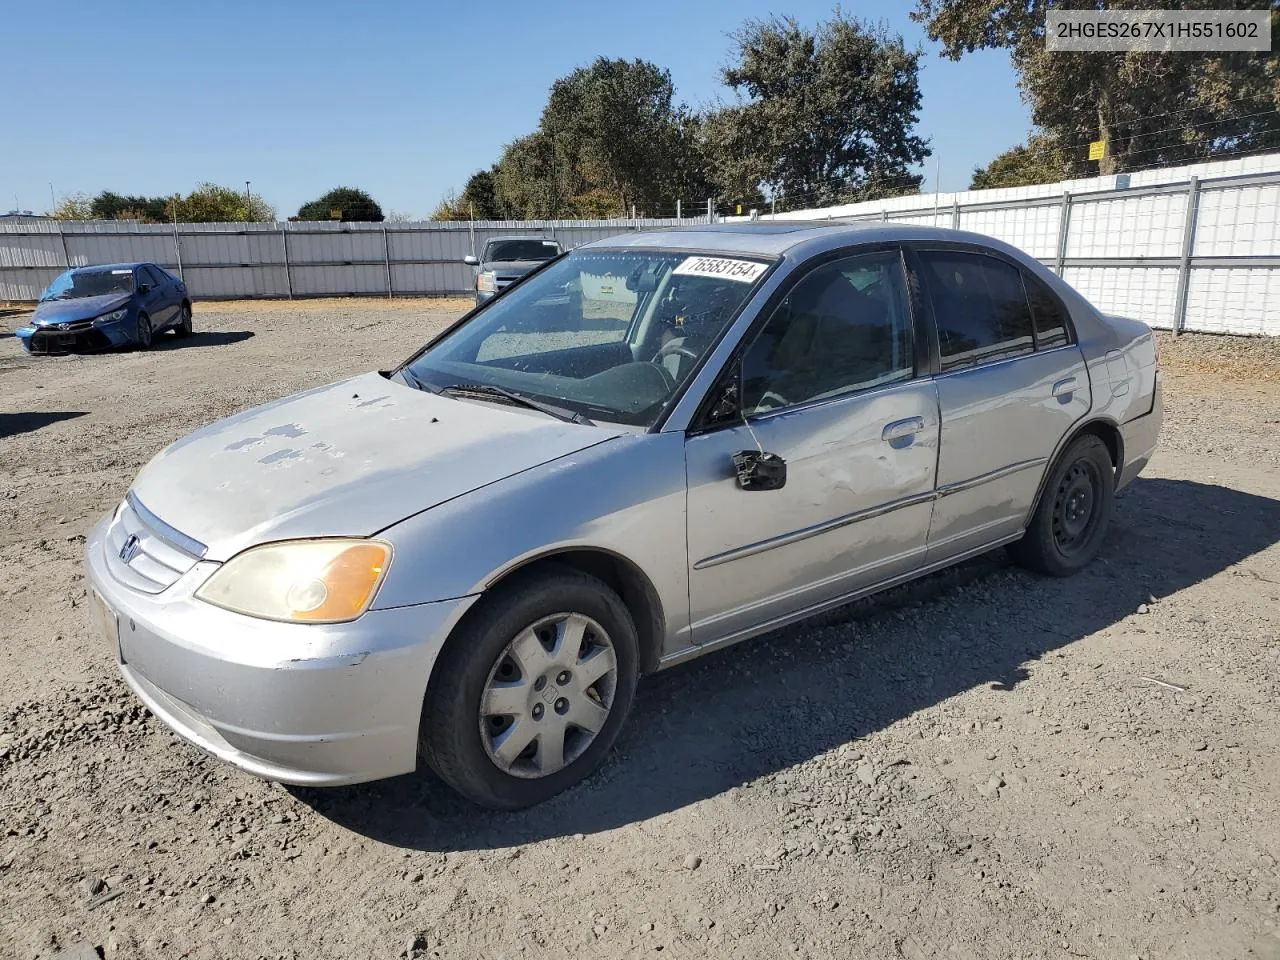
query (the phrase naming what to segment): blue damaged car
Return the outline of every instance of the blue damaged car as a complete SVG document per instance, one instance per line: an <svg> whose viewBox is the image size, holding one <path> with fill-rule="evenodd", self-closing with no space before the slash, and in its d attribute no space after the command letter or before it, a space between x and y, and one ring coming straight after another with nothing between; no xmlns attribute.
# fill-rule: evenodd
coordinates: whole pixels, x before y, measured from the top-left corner
<svg viewBox="0 0 1280 960"><path fill-rule="evenodd" d="M171 328L179 338L192 333L192 308L185 282L153 263L106 264L70 269L58 276L42 294L29 325L15 331L27 353L50 353L123 347L150 348L155 335Z"/></svg>

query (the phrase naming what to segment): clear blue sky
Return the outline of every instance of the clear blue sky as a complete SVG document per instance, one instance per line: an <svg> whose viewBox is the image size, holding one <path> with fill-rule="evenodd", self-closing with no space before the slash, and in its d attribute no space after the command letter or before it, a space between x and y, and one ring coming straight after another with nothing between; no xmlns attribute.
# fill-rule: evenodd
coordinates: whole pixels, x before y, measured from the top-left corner
<svg viewBox="0 0 1280 960"><path fill-rule="evenodd" d="M460 187L470 173L495 161L505 143L534 129L551 82L599 55L648 59L671 70L679 98L695 107L728 95L717 76L730 54L729 33L748 17L785 13L811 24L829 15L834 4L807 0L648 0L618 3L547 0L540 2L335 2L331 0L221 0L211 3L0 0L6 80L0 103L0 208L48 209L51 183L58 195L109 189L128 194L172 194L205 179L242 188L245 180L285 217L333 185L364 186L386 208L426 217L447 188ZM854 0L843 9L863 19L880 20L926 50L921 77L923 104L918 130L940 158L943 190L966 188L971 170L1025 137L1030 122L1005 53L976 54L957 63L945 60L908 16L911 0ZM934 158L926 164L926 189L934 189Z"/></svg>

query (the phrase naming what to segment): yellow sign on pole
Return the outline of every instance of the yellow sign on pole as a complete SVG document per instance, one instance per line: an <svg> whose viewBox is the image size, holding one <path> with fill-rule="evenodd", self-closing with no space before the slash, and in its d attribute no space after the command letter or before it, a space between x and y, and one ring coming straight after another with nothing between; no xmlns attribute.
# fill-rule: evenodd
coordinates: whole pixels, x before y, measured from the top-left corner
<svg viewBox="0 0 1280 960"><path fill-rule="evenodd" d="M1092 161L1095 160L1101 160L1104 156L1107 143L1105 140L1100 140L1089 143L1088 159Z"/></svg>
<svg viewBox="0 0 1280 960"><path fill-rule="evenodd" d="M338 208L334 208L330 210L330 219L336 220L340 220L342 217L342 210Z"/></svg>
<svg viewBox="0 0 1280 960"><path fill-rule="evenodd" d="M736 207L736 211L737 215L741 215L742 213L742 205L737 203Z"/></svg>

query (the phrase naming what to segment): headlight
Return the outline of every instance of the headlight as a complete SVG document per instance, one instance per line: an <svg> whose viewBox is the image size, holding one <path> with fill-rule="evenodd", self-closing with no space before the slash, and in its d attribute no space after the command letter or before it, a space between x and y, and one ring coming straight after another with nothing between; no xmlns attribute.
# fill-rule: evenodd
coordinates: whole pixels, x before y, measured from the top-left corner
<svg viewBox="0 0 1280 960"><path fill-rule="evenodd" d="M99 325L118 321L123 319L127 314L127 308L123 308L107 314L102 315L94 319L94 325Z"/></svg>
<svg viewBox="0 0 1280 960"><path fill-rule="evenodd" d="M480 292L496 293L496 274L492 271L484 271L478 274L476 285L476 289Z"/></svg>
<svg viewBox="0 0 1280 960"><path fill-rule="evenodd" d="M362 539L325 539L276 542L249 549L222 565L196 592L197 598L229 610L259 618L291 622L336 623L357 619L368 609L384 577L393 553L388 543Z"/></svg>

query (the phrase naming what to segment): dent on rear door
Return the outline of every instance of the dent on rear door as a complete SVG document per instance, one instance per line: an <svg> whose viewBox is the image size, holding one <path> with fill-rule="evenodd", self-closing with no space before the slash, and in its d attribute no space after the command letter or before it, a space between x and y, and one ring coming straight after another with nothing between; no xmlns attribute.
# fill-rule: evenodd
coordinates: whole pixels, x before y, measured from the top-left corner
<svg viewBox="0 0 1280 960"><path fill-rule="evenodd" d="M1069 346L983 367L971 368L936 378L943 423L938 475L939 499L935 504L929 537L929 561L961 553L1020 532L1052 455L1071 426L1090 411L1090 377L1078 347Z"/></svg>

